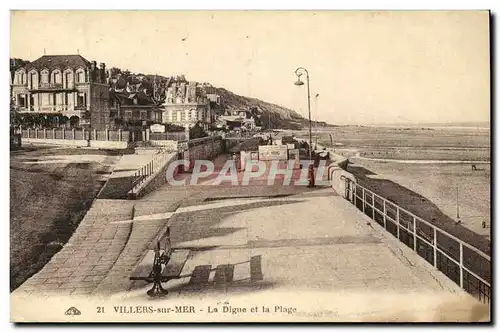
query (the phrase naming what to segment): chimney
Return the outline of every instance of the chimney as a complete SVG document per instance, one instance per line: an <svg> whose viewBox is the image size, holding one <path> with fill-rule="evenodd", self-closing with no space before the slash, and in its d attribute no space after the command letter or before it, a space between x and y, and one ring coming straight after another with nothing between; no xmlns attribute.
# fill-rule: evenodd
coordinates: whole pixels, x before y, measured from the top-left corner
<svg viewBox="0 0 500 332"><path fill-rule="evenodd" d="M92 82L96 82L97 80L98 75L97 70L97 63L96 61L92 61L91 63L90 74L90 81Z"/></svg>
<svg viewBox="0 0 500 332"><path fill-rule="evenodd" d="M100 83L106 83L106 70L105 63L100 63Z"/></svg>

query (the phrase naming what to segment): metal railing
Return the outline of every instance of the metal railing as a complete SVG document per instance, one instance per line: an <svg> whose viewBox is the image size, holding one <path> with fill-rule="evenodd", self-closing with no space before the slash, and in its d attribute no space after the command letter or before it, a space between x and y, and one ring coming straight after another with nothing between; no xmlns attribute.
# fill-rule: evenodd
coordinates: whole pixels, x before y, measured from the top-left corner
<svg viewBox="0 0 500 332"><path fill-rule="evenodd" d="M483 303L490 303L491 293L491 257L478 249L403 208L345 177L345 198L353 204L366 215L376 222L400 241L406 245L444 274L463 289Z"/></svg>
<svg viewBox="0 0 500 332"><path fill-rule="evenodd" d="M134 186L131 192L134 192L139 186L145 182L164 166L168 162L169 156L172 152L164 150L155 155L151 161L144 165L140 168L134 173Z"/></svg>

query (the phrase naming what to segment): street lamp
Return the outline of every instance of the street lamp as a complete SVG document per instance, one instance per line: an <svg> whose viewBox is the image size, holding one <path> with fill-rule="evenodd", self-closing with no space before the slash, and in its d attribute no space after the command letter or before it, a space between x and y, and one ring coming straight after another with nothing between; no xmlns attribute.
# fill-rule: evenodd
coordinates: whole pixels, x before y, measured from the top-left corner
<svg viewBox="0 0 500 332"><path fill-rule="evenodd" d="M317 149L318 141L318 121L317 123L318 115L318 100L319 94L318 92L315 96L315 119L316 117L315 124L316 131L315 136L315 150Z"/></svg>
<svg viewBox="0 0 500 332"><path fill-rule="evenodd" d="M302 71L306 73L308 100L308 104L309 126L309 160L312 160L312 127L311 118L310 97L309 76L308 70L302 67L298 67L295 72L297 76L297 80L294 84L298 86L300 86L304 84L300 79L300 77L304 74L300 71Z"/></svg>

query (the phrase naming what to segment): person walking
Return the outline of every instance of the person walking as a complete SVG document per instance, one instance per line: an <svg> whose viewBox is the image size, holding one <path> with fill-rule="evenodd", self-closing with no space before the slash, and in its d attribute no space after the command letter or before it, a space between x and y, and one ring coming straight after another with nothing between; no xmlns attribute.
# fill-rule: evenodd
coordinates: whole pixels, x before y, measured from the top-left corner
<svg viewBox="0 0 500 332"><path fill-rule="evenodd" d="M312 165L309 165L309 171L308 176L309 182L308 186L309 188L313 188L315 187L314 170L314 165L310 164Z"/></svg>

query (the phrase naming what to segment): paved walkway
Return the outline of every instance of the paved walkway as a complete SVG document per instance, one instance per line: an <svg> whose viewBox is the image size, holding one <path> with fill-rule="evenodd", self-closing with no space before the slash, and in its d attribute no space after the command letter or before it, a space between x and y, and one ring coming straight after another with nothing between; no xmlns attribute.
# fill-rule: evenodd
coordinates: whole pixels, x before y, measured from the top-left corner
<svg viewBox="0 0 500 332"><path fill-rule="evenodd" d="M227 321L355 321L400 320L405 321L474 320L477 302L410 250L386 233L375 223L371 223L354 207L328 188L311 189L304 186L199 186L171 187L167 185L137 201L97 200L69 243L48 265L13 294L17 304L32 300L41 291L45 294L91 294L99 298L110 300L110 305L126 303L170 307L183 304L195 306L197 315L126 316L126 320ZM171 228L173 248L189 252L180 278L163 285L169 290L168 298L151 301L145 293L151 287L143 282L130 282L127 277L147 253L157 236L161 235L167 225ZM223 308L224 303L234 308L269 307L271 312L263 314L209 314L207 306ZM117 313L109 313L106 319L124 319Z"/></svg>
<svg viewBox="0 0 500 332"><path fill-rule="evenodd" d="M27 294L63 295L89 294L93 292L96 287L106 276L115 263L126 244L131 230L131 224L116 224L111 221L132 218L133 201L111 200L98 200L94 202L68 243L55 255L45 267L20 286L14 293Z"/></svg>

